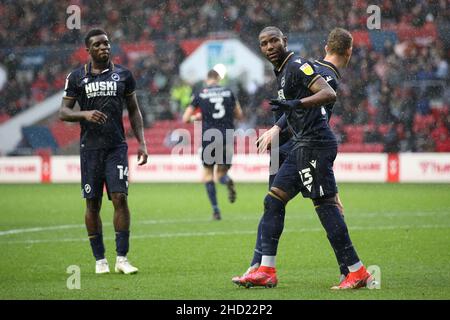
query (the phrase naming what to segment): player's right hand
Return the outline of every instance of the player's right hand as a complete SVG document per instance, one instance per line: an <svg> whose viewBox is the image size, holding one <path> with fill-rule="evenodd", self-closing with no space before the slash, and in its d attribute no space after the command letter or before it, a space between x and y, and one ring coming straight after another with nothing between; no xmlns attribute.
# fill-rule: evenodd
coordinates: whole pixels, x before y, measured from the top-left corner
<svg viewBox="0 0 450 320"><path fill-rule="evenodd" d="M99 124L103 124L106 123L107 117L107 115L97 110L93 110L89 111L85 111L84 114L85 116L85 120L91 122Z"/></svg>
<svg viewBox="0 0 450 320"><path fill-rule="evenodd" d="M263 153L267 151L271 145L273 138L278 134L280 130L278 126L273 126L272 128L265 132L257 139L256 143L258 151L258 153Z"/></svg>
<svg viewBox="0 0 450 320"><path fill-rule="evenodd" d="M148 159L148 153L147 148L145 143L141 143L139 146L137 151L138 155L138 165L140 166L146 164Z"/></svg>

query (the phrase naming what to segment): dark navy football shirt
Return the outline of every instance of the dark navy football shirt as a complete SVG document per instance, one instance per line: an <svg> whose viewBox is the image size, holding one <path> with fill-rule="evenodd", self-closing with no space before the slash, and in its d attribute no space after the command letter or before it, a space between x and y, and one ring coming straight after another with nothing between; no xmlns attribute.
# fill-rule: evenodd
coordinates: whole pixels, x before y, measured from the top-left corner
<svg viewBox="0 0 450 320"><path fill-rule="evenodd" d="M202 117L202 128L203 132L209 129L217 129L221 131L225 138L226 129L234 129L234 110L236 106L236 100L232 91L228 88L220 86L209 86L204 88L195 94L193 96L191 104L194 107L198 107L201 109Z"/></svg>
<svg viewBox="0 0 450 320"><path fill-rule="evenodd" d="M292 138L294 142L294 148L305 146L313 148L325 148L337 146L337 141L328 124L328 117L325 107L303 108L299 107L294 110L290 110L285 113L288 126L292 134ZM296 55L292 52L290 52L280 67L274 70L277 78L278 92L278 99L283 100L288 100L299 99L313 95L312 91L309 89L320 76L315 69L314 65L306 59Z"/></svg>
<svg viewBox="0 0 450 320"><path fill-rule="evenodd" d="M123 66L110 63L109 67L99 74L93 74L91 71L92 67L90 63L75 70L68 75L66 81L64 98L69 99L76 99L82 111L99 110L107 115L107 119L105 124L98 124L86 121L80 121L81 129L80 145L82 149L97 149L114 147L127 144L126 143L122 119L123 105L126 97L134 93L135 89L135 81L131 72Z"/></svg>
<svg viewBox="0 0 450 320"><path fill-rule="evenodd" d="M316 72L320 74L331 87L336 91L337 91L339 85L339 81L341 76L337 68L331 63L327 61L323 60L315 60L314 65ZM334 103L331 103L325 106L324 106L327 113L328 121L330 120Z"/></svg>

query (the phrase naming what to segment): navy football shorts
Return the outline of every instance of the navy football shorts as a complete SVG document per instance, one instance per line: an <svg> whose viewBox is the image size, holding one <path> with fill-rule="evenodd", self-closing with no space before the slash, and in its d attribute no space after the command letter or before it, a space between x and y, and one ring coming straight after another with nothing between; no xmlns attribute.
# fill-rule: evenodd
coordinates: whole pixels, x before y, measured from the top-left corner
<svg viewBox="0 0 450 320"><path fill-rule="evenodd" d="M270 167L271 173L269 177L269 190L272 185L276 175L279 169L288 156L293 147L293 140L289 140L283 144L276 149L271 150L270 155L271 156L270 163ZM278 159L274 159L274 157L278 157ZM276 163L278 160L278 164Z"/></svg>
<svg viewBox="0 0 450 320"><path fill-rule="evenodd" d="M338 192L333 170L333 164L337 154L337 147L326 149L316 149L301 147L291 151L281 166L273 181L272 186L280 189L286 192L291 199L301 192L304 198L310 198L312 199L333 197Z"/></svg>
<svg viewBox="0 0 450 320"><path fill-rule="evenodd" d="M212 142L208 141L202 141L202 149L201 156L202 162L204 166L225 165L230 168L232 164L232 159L234 151L234 140L223 144L216 144Z"/></svg>
<svg viewBox="0 0 450 320"><path fill-rule="evenodd" d="M83 197L88 199L101 198L103 194L103 187L105 183L109 200L111 200L111 193L123 193L128 194L128 157L127 152L128 148L125 144L117 147L106 149L81 150L80 154L81 174L81 184Z"/></svg>

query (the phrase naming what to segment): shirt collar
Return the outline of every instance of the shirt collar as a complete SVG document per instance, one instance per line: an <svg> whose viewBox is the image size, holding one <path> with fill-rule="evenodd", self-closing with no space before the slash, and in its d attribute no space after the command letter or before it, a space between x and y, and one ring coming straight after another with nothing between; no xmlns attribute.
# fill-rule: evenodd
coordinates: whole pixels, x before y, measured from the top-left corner
<svg viewBox="0 0 450 320"><path fill-rule="evenodd" d="M288 54L279 67L274 69L275 73L279 73L282 69L291 56L294 55L294 52L290 51L288 51Z"/></svg>
<svg viewBox="0 0 450 320"><path fill-rule="evenodd" d="M342 77L341 76L340 73L338 69L333 63L326 61L322 59L323 60L316 60L317 63L321 65L325 66L331 69L336 75L338 79Z"/></svg>
<svg viewBox="0 0 450 320"><path fill-rule="evenodd" d="M109 67L105 69L99 74L103 74L106 73L115 69L115 66L113 62L111 61L110 61L108 66ZM92 74L92 63L91 61L87 63L89 64L85 64L85 75L90 74Z"/></svg>

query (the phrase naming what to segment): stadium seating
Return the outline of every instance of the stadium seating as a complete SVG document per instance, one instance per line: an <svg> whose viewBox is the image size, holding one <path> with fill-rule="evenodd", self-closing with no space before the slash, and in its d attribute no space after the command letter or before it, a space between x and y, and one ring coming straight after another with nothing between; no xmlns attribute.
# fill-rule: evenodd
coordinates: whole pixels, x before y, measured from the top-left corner
<svg viewBox="0 0 450 320"><path fill-rule="evenodd" d="M30 147L35 150L42 149L51 149L54 153L58 147L57 143L54 137L48 127L42 126L30 126L22 128L23 138L26 143Z"/></svg>
<svg viewBox="0 0 450 320"><path fill-rule="evenodd" d="M378 126L378 132L383 136L385 136L389 131L392 125L390 124L382 124Z"/></svg>
<svg viewBox="0 0 450 320"><path fill-rule="evenodd" d="M70 123L57 120L51 124L49 128L53 136L56 141L59 148L63 148L69 146L74 143L79 141L80 135L80 127L78 123Z"/></svg>
<svg viewBox="0 0 450 320"><path fill-rule="evenodd" d="M435 120L432 114L426 115L416 114L414 120L414 131L417 132L424 131L425 129L426 128L432 126L435 122Z"/></svg>
<svg viewBox="0 0 450 320"><path fill-rule="evenodd" d="M411 98L407 108L414 109L414 123L404 123L405 119L397 119L405 125L396 127L401 138L410 137L414 140L417 135L405 134L411 127L415 133L433 130L437 121L443 121L448 124L448 119L442 116L449 113L445 100L449 76L448 67L449 53L446 15L443 20L439 13L448 11L448 2L413 1L409 6L398 5L395 1L383 2L383 26L382 30L367 30L365 5L358 1L343 0L344 6L334 3L324 6L318 1L308 3L308 15L316 18L309 23L291 23L295 16L285 17L281 12L285 6L279 6L281 0L273 0L279 4L273 6L273 15L239 15L225 24L218 19L209 21L207 12L219 9L197 10L208 4L207 0L182 3L167 8L169 14L158 16L159 5L149 3L145 5L156 15L149 15L150 29L136 28L134 19L128 19L129 12L140 13L145 0L137 0L116 10L117 20L113 27L116 34L121 34L120 40L113 43L112 50L115 62L123 63L133 71L140 91L151 92L151 99L142 104L152 113L157 100L170 101L170 91L176 80L179 64L207 39L217 39L235 36L252 46L254 35L258 33L261 25L270 24L280 25L288 33L292 48L306 57L320 57L323 53L323 45L316 46L325 39L329 26L339 25L350 30L354 40L353 57L342 79L341 93L347 97L334 107L337 111L330 121L332 127L342 126L343 143L364 144L364 134L375 129L383 136L389 131L390 126L384 124L374 128L366 125L378 122L379 98L385 95L390 104L387 109L399 117L405 110L394 110L405 99ZM9 81L1 90L0 123L7 121L16 114L36 104L62 88L68 72L89 58L79 34L74 37L69 36L64 25L56 26L50 32L57 32L54 37L45 37L51 30L44 22L46 6L36 6L36 15L24 21L14 6L25 6L26 0L18 0L0 4L0 9L11 13L11 25L7 30L0 26L0 36L5 52L18 52L5 66L13 66L14 81ZM253 93L245 92L249 103L242 107L249 121L257 126L270 122L270 114L253 118L264 105L257 96L261 92L257 90ZM165 131L150 131L146 134L152 137L165 150L162 136L180 125L177 121L158 121L158 114L152 114L149 121L155 121L151 129L162 127ZM77 135L62 124L51 124L50 128L59 147L69 147ZM386 82L386 77L393 72L393 65L402 64L408 77ZM231 0L219 5L225 10L247 10L245 2ZM362 120L345 114L352 106L362 106L362 112L369 116ZM411 79L417 79L413 85L415 89L400 98L394 96ZM171 10L179 6L183 7L183 22L170 20ZM348 7L361 14L359 19L342 19ZM192 28L200 16L207 21L208 28ZM132 130L126 115L124 125L127 138L132 137ZM97 21L90 21L91 17L85 17L84 26L98 25ZM427 96L433 88L443 87L442 93ZM419 76L428 66L431 70L422 81ZM160 87L156 78L166 78L166 85ZM95 2L83 1L88 12ZM13 45L2 34L17 39ZM49 4L48 10L56 10L58 3ZM448 68L438 72L439 66L446 64ZM427 89L427 78L432 82L431 90ZM365 91L360 88L360 81L364 81ZM24 40L20 34L32 34ZM379 83L387 83L384 91ZM28 69L30 76L23 76ZM415 146L414 151L422 151ZM17 65L20 70L15 72Z"/></svg>
<svg viewBox="0 0 450 320"><path fill-rule="evenodd" d="M160 120L154 122L151 127L144 130L144 134L145 138L150 154L170 154L172 149L170 148L174 145L175 141L171 141L171 138L176 140L179 136L171 136L175 129L182 129L187 130L192 138L191 141L191 146L193 146L194 128L193 124L185 124L178 121L164 120ZM130 134L127 140L129 148L129 153L132 154L136 153L138 148L139 144L135 138L134 135Z"/></svg>
<svg viewBox="0 0 450 320"><path fill-rule="evenodd" d="M342 123L342 117L340 116L339 116L336 115L332 116L329 122L331 128L335 128L336 126L340 126Z"/></svg>
<svg viewBox="0 0 450 320"><path fill-rule="evenodd" d="M346 152L365 153L376 153L383 152L385 146L381 143L344 143L339 145L338 150L340 152Z"/></svg>
<svg viewBox="0 0 450 320"><path fill-rule="evenodd" d="M144 132L150 154L170 154L171 151L170 136L174 129L185 129L189 131L191 137L194 137L194 126L191 124L185 124L175 121L160 120L153 123L152 128L147 128ZM364 133L368 130L375 130L375 125L355 126L348 125L345 130L351 135L349 141L340 145L338 150L341 152L365 152L369 153L374 152L383 152L384 148L383 143L364 143L363 141ZM130 136L127 140L130 155L137 153L138 143L134 136ZM239 151L244 152L247 154L250 152L256 152L255 148L251 148L249 139L246 137L245 144L245 148ZM387 125L385 126L381 126L381 132L387 132L391 126ZM195 155L194 141L191 139L191 152ZM235 153L239 150L235 146ZM266 128L258 128L262 130Z"/></svg>
<svg viewBox="0 0 450 320"><path fill-rule="evenodd" d="M361 125L349 125L344 127L344 131L346 135L347 139L347 143L358 144L359 144L363 143L365 127Z"/></svg>
<svg viewBox="0 0 450 320"><path fill-rule="evenodd" d="M9 120L10 118L11 117L7 114L0 114L0 124Z"/></svg>

